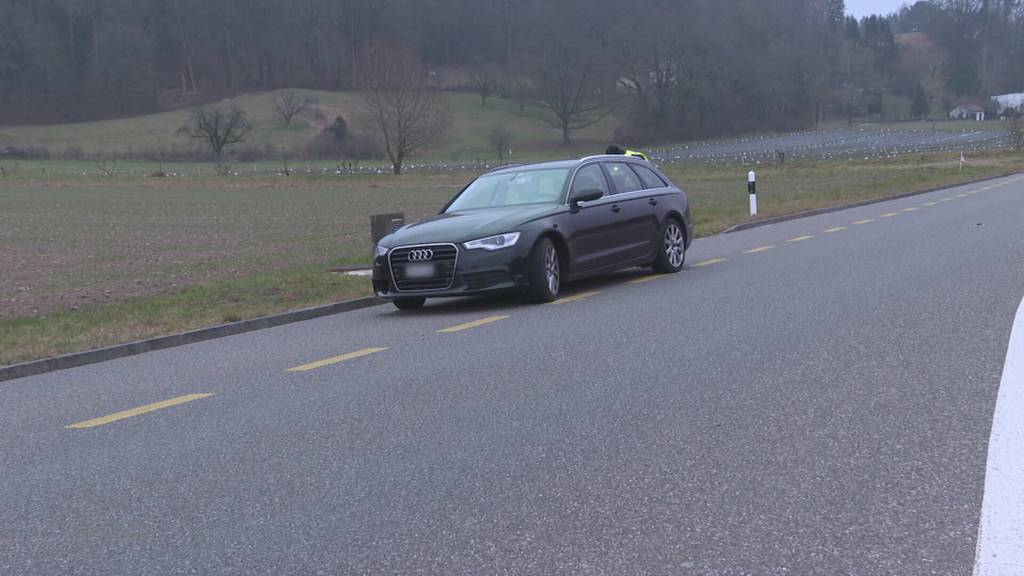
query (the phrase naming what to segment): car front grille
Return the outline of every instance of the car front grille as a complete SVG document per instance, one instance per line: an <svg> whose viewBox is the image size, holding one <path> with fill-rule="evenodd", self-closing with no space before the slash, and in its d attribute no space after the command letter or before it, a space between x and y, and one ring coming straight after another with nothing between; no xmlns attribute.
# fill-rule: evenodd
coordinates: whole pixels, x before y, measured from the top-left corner
<svg viewBox="0 0 1024 576"><path fill-rule="evenodd" d="M451 244L432 245L398 248L391 251L389 261L393 279L398 290L404 292L427 291L448 289L453 285L458 257L458 250L456 246ZM410 278L407 273L409 266L417 264L432 264L434 268L434 275L423 278ZM423 254L426 250L431 253L431 258L423 260ZM417 256L420 261L411 261L416 259L409 256Z"/></svg>

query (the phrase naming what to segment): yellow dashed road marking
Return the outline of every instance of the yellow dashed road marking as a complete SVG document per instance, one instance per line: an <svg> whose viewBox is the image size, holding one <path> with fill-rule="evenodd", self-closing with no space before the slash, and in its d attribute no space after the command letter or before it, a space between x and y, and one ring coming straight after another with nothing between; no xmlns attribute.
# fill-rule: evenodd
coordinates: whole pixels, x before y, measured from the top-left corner
<svg viewBox="0 0 1024 576"><path fill-rule="evenodd" d="M494 316L454 326L436 331L440 334L446 334L455 333L483 326L508 319L511 317L506 315L504 316Z"/></svg>
<svg viewBox="0 0 1024 576"><path fill-rule="evenodd" d="M941 202L948 202L953 200L955 198L951 197L947 197L949 198L944 198L939 201Z"/></svg>
<svg viewBox="0 0 1024 576"><path fill-rule="evenodd" d="M325 367L382 352L387 350L387 348L369 348L366 349L323 360L289 369L288 372L305 372Z"/></svg>
<svg viewBox="0 0 1024 576"><path fill-rule="evenodd" d="M968 197L968 194L957 194L956 197L959 198L964 198Z"/></svg>
<svg viewBox="0 0 1024 576"><path fill-rule="evenodd" d="M886 213L881 215L880 217L883 218L891 218L899 215L899 213L895 212L889 212L891 213Z"/></svg>
<svg viewBox="0 0 1024 576"><path fill-rule="evenodd" d="M714 259L701 262L693 265L693 268L700 268L722 263L728 260L724 258L720 258L718 259Z"/></svg>
<svg viewBox="0 0 1024 576"><path fill-rule="evenodd" d="M561 299L550 303L550 305L560 305L567 304L584 300L590 298L599 294L599 292L586 292Z"/></svg>
<svg viewBox="0 0 1024 576"><path fill-rule="evenodd" d="M868 224L874 222L874 219L864 219L852 223L855 225L863 225Z"/></svg>
<svg viewBox="0 0 1024 576"><path fill-rule="evenodd" d="M814 236L808 235L804 236L801 236L793 238L792 238L786 241L789 243L796 243L806 241L814 238Z"/></svg>
<svg viewBox="0 0 1024 576"><path fill-rule="evenodd" d="M910 207L902 210L900 211L903 212L911 212L919 210L919 208L917 207Z"/></svg>
<svg viewBox="0 0 1024 576"><path fill-rule="evenodd" d="M121 420L194 401L212 396L214 394L190 394L120 412L106 416L66 426L67 429L84 429L96 427L112 423Z"/></svg>
<svg viewBox="0 0 1024 576"><path fill-rule="evenodd" d="M767 245L769 246L764 246L748 250L743 252L745 254L756 254L765 252L773 249L777 246L771 245Z"/></svg>
<svg viewBox="0 0 1024 576"><path fill-rule="evenodd" d="M927 202L922 205L922 207L931 207L936 206L939 204L936 202Z"/></svg>
<svg viewBox="0 0 1024 576"><path fill-rule="evenodd" d="M849 228L845 227L836 227L825 230L824 233L829 234L831 234L847 230Z"/></svg>

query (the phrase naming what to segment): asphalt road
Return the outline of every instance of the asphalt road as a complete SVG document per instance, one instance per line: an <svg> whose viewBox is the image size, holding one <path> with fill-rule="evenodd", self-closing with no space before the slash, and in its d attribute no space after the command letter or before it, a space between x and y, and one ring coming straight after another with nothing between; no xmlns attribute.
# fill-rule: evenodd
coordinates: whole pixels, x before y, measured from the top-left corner
<svg viewBox="0 0 1024 576"><path fill-rule="evenodd" d="M576 296L559 305L533 306L510 300L440 302L412 315L387 306L0 384L0 575L343 574L969 575L972 571L985 482L986 453L1011 327L1024 291L1024 179L1018 177L699 240L682 275L652 279L637 270L572 287Z"/></svg>

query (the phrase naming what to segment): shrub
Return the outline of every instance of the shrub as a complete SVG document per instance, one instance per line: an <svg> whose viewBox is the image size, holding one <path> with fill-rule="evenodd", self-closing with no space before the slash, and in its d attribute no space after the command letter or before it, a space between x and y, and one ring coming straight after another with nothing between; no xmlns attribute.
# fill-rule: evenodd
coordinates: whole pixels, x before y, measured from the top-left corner
<svg viewBox="0 0 1024 576"><path fill-rule="evenodd" d="M345 141L348 135L348 127L346 122L342 116L338 115L333 122L325 131L331 134L336 142L341 143Z"/></svg>

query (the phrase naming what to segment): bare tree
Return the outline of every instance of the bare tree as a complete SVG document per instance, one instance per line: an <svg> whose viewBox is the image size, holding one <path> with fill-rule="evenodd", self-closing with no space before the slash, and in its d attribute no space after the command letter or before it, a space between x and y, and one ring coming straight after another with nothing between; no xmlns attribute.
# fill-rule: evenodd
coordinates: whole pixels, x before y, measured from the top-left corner
<svg viewBox="0 0 1024 576"><path fill-rule="evenodd" d="M283 120L286 125L290 125L294 117L305 111L316 102L309 98L302 98L296 91L287 90L280 93L275 101L274 108L275 113Z"/></svg>
<svg viewBox="0 0 1024 576"><path fill-rule="evenodd" d="M543 54L537 55L537 64L533 74L536 85L536 104L544 111L543 118L549 125L562 130L562 144L567 147L572 144L572 132L594 125L608 116L609 112L600 98L601 93L600 86L596 79L593 57L578 50L545 50Z"/></svg>
<svg viewBox="0 0 1024 576"><path fill-rule="evenodd" d="M1024 115L1018 114L1010 114L1004 119L1003 123L1010 139L1010 145L1013 149L1020 150L1024 150Z"/></svg>
<svg viewBox="0 0 1024 576"><path fill-rule="evenodd" d="M478 92L480 94L482 106L486 107L487 99L495 94L498 90L498 77L493 67L485 64L481 64L476 67L472 75L472 81Z"/></svg>
<svg viewBox="0 0 1024 576"><path fill-rule="evenodd" d="M244 142L252 127L245 112L236 105L227 108L221 107L206 108L202 107L193 110L188 124L179 128L178 133L207 144L211 149L215 156L219 161L225 148L233 144Z"/></svg>
<svg viewBox="0 0 1024 576"><path fill-rule="evenodd" d="M189 86L192 92L197 92L198 90L196 85L195 76L190 48L187 39L181 11L180 0L175 0L174 6L175 10L176 20L182 50L185 60L188 79L190 83L186 82L185 74L182 75L182 88L183 92L189 92Z"/></svg>
<svg viewBox="0 0 1024 576"><path fill-rule="evenodd" d="M282 163L282 169L281 173L289 177L291 176L292 172L291 168L289 166L288 150L284 147L281 147Z"/></svg>
<svg viewBox="0 0 1024 576"><path fill-rule="evenodd" d="M498 154L499 164L504 164L505 160L505 154L510 151L512 135L509 129L503 124L496 124L491 130L488 135L488 139L492 146Z"/></svg>
<svg viewBox="0 0 1024 576"><path fill-rule="evenodd" d="M400 175L406 158L440 139L450 124L447 109L439 94L430 87L428 73L415 55L399 49L379 44L367 48L360 72L360 106L364 124L373 128L374 136L387 155L396 175Z"/></svg>

